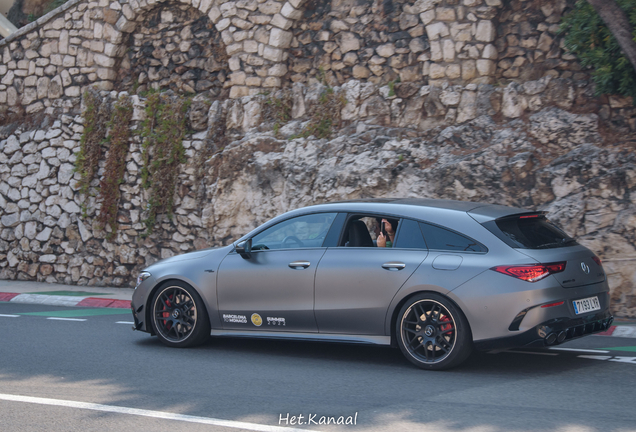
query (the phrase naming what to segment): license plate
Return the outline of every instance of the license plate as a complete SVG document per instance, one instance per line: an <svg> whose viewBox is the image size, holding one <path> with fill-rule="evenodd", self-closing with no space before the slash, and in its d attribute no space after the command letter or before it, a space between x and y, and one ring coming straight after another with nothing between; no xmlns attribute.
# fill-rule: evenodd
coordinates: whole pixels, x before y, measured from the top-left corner
<svg viewBox="0 0 636 432"><path fill-rule="evenodd" d="M598 297L594 296L596 297L592 297L573 301L574 310L577 315L593 311L600 310L601 308Z"/></svg>

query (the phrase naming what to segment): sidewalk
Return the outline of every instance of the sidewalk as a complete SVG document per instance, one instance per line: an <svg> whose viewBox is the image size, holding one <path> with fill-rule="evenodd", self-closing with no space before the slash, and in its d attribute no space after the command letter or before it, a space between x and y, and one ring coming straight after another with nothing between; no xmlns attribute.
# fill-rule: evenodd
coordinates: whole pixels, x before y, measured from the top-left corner
<svg viewBox="0 0 636 432"><path fill-rule="evenodd" d="M0 280L0 302L9 302L58 306L98 307L107 308L119 308L130 309L130 304L134 288L117 288L93 287L42 283L44 282Z"/></svg>

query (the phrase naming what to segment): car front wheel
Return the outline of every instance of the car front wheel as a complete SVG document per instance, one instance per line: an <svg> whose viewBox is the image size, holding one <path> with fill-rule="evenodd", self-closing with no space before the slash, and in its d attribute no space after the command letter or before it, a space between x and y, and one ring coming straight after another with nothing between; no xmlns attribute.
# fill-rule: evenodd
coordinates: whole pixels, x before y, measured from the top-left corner
<svg viewBox="0 0 636 432"><path fill-rule="evenodd" d="M155 333L163 344L172 347L191 347L202 343L210 336L210 325L207 312L201 298L193 288L183 283L177 282L172 282L158 289L152 300L152 323Z"/></svg>
<svg viewBox="0 0 636 432"><path fill-rule="evenodd" d="M400 310L396 324L396 333L398 345L407 359L420 368L432 370L441 370L455 367L468 358L472 349L472 338L468 323L462 312L448 299L435 293L422 293L411 298Z"/></svg>

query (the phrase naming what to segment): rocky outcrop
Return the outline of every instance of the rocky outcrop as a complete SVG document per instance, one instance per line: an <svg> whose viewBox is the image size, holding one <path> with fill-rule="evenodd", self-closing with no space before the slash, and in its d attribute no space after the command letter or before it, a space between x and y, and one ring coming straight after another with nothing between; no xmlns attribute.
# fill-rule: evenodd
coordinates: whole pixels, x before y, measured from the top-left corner
<svg viewBox="0 0 636 432"><path fill-rule="evenodd" d="M620 316L636 316L636 271L632 268L636 257L636 157L629 145L610 146L599 136L597 115L575 115L557 108L547 108L529 117L527 121L515 120L498 124L489 116L483 115L463 125L436 129L426 133L359 123L332 140L303 139L277 140L268 133L247 135L210 159L209 203L203 210L203 223L213 239L233 238L283 211L319 202L370 197L426 197L488 202L549 211L551 219L603 258L612 288L613 311Z"/></svg>

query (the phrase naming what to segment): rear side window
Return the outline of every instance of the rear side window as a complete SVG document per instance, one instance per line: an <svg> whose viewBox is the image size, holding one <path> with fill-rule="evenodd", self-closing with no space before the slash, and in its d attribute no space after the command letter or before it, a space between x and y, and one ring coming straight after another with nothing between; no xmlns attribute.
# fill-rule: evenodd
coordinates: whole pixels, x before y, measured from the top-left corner
<svg viewBox="0 0 636 432"><path fill-rule="evenodd" d="M401 221L401 226L397 235L395 248L421 249L427 249L427 247L418 223L412 220L406 219Z"/></svg>
<svg viewBox="0 0 636 432"><path fill-rule="evenodd" d="M526 215L522 216L518 216L502 218L495 221L497 227L503 235L503 237L486 225L485 226L495 234L511 246L516 248L535 249L542 249L555 248L575 245L578 243L559 228L553 224L543 215Z"/></svg>
<svg viewBox="0 0 636 432"><path fill-rule="evenodd" d="M433 225L426 223L419 223L420 227L424 236L428 248L434 250L460 251L481 252L487 252L486 247L474 240L455 232Z"/></svg>

